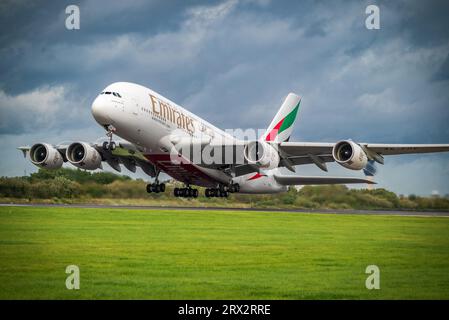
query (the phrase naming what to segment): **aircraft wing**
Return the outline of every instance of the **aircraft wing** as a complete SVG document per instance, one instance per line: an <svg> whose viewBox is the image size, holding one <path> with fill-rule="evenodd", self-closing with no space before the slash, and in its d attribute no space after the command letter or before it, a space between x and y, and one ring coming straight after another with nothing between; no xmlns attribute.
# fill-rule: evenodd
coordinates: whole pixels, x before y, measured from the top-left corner
<svg viewBox="0 0 449 320"><path fill-rule="evenodd" d="M365 147L369 150L371 150L382 155L392 155L407 154L424 153L445 152L449 151L449 144L379 144L361 143L360 145Z"/></svg>
<svg viewBox="0 0 449 320"><path fill-rule="evenodd" d="M283 155L284 164L287 161L294 165L309 164L315 164L323 170L327 171L325 163L334 161L332 154L332 150L335 144L336 143L290 142L283 142L278 145L278 149ZM359 143L358 144L365 152L369 159L373 159L383 164L383 155L398 155L403 154L426 153L445 152L449 151L449 144L383 144Z"/></svg>
<svg viewBox="0 0 449 320"><path fill-rule="evenodd" d="M359 143L359 145L364 147L381 155L397 155L402 154L425 153L444 152L449 150L449 144L383 144ZM316 155L319 156L332 155L332 149L335 143L315 143L307 142L303 143L299 142L281 142L278 147L291 157L298 156Z"/></svg>
<svg viewBox="0 0 449 320"><path fill-rule="evenodd" d="M144 156L133 144L125 141L116 142L116 148L113 150L104 150L101 144L93 143L89 144L96 149L100 154L102 158L102 161L108 163L115 171L121 172L121 165L124 165L130 172L136 172L136 167L140 167L146 174L152 177L156 176L156 170L153 164L148 160ZM66 154L66 149L70 146L67 144L62 144L53 146L62 154L65 163L67 161ZM17 148L23 152L24 156L30 151L31 147L27 146Z"/></svg>
<svg viewBox="0 0 449 320"><path fill-rule="evenodd" d="M324 171L327 171L326 163L335 161L332 152L335 143L309 142L283 142L279 143L270 143L272 147L276 148L280 156L279 167L285 167L294 173L294 166L309 164L314 164ZM207 141L201 142L201 148L205 147L209 147L213 149L221 155L219 158L220 164L212 162L199 164L202 166L208 168L218 169L231 174L231 172L236 176L240 176L246 174L259 171L258 167L247 163L243 158L243 152L246 142L234 140L229 143L219 144L210 143ZM449 151L449 144L383 144L357 143L366 153L369 160L374 160L383 164L383 156L418 153L429 153ZM225 157L227 151L232 149L234 157L228 158ZM192 146L196 145L189 141L188 144ZM237 162L237 157L241 158ZM189 154L196 154L192 152Z"/></svg>
<svg viewBox="0 0 449 320"><path fill-rule="evenodd" d="M281 185L310 185L333 184L352 184L356 183L371 184L375 184L375 182L367 179L351 177L334 177L312 176L305 176L283 175L274 175L274 179Z"/></svg>

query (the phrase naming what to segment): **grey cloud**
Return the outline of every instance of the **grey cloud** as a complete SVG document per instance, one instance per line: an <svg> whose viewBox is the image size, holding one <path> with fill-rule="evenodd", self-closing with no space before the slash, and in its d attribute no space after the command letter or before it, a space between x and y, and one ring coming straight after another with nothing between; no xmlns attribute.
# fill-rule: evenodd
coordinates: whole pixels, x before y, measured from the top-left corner
<svg viewBox="0 0 449 320"><path fill-rule="evenodd" d="M448 81L449 79L449 53L446 57L446 58L439 68L432 77L431 79L434 81Z"/></svg>
<svg viewBox="0 0 449 320"><path fill-rule="evenodd" d="M86 103L85 98L72 95L69 88L60 86L56 87L45 87L21 94L15 96L9 95L0 90L0 134L18 134L34 132L42 130L63 129L79 126L84 127L89 112L88 108L83 107Z"/></svg>

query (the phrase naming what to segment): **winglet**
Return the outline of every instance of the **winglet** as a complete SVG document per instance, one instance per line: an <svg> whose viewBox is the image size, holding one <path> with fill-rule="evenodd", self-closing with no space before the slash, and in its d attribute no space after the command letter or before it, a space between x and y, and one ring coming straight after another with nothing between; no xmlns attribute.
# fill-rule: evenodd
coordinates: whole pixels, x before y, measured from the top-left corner
<svg viewBox="0 0 449 320"><path fill-rule="evenodd" d="M21 151L22 151L24 158L26 158L27 153L30 149L30 147L28 146L24 146L16 148Z"/></svg>

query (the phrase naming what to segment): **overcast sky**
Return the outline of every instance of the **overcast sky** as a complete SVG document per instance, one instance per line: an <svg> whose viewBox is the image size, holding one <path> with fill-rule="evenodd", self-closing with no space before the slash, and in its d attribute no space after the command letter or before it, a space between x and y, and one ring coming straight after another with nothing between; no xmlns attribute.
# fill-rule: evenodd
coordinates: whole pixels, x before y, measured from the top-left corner
<svg viewBox="0 0 449 320"><path fill-rule="evenodd" d="M449 143L449 1L443 1L190 1L32 1L0 1L0 162L0 176L22 175L36 170L14 147L42 141L54 143L71 140L95 140L104 135L103 129L96 124L90 113L91 102L106 85L116 81L132 81L151 88L221 128L266 128L288 92L294 92L302 96L302 105L291 140L330 142L350 138L359 142L388 143ZM449 193L449 154L388 157L375 179L380 186L404 194L429 194L435 190L443 195ZM66 30L65 25L65 7L70 4L78 5L81 12L81 30ZM380 7L380 30L368 30L365 26L365 7L374 3ZM330 175L362 175L331 164ZM315 166L302 166L297 172L304 174L323 174Z"/></svg>

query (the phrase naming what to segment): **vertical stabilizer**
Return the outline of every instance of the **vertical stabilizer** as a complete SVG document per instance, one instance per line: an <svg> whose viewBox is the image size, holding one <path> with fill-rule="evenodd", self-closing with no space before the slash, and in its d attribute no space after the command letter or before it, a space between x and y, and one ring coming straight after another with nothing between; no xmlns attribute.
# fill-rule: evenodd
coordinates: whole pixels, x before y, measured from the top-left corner
<svg viewBox="0 0 449 320"><path fill-rule="evenodd" d="M272 142L281 142L288 141L292 132L299 108L301 100L299 96L293 93L289 93L268 128L266 132L262 137L263 141Z"/></svg>

